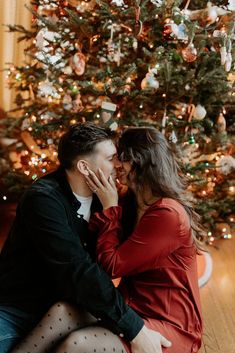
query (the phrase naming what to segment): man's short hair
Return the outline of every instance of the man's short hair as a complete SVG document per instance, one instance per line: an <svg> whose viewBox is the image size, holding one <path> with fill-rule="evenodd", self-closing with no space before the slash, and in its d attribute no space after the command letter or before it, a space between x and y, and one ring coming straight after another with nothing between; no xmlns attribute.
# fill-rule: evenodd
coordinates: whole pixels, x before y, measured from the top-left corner
<svg viewBox="0 0 235 353"><path fill-rule="evenodd" d="M74 163L79 156L89 155L94 152L96 145L100 142L107 140L112 139L112 135L111 131L105 128L101 127L89 122L84 123L79 123L71 126L67 132L61 137L58 147L58 158L61 166L66 169L71 169L74 167Z"/></svg>

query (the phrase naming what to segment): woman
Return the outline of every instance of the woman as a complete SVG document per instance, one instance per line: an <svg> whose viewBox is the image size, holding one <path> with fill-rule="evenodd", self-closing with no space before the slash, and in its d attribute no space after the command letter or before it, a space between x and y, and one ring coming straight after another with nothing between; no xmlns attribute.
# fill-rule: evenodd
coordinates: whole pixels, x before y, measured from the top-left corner
<svg viewBox="0 0 235 353"><path fill-rule="evenodd" d="M202 326L196 263L196 253L204 233L198 223L199 217L193 210L186 196L186 184L178 166L174 155L169 145L162 134L155 129L149 128L128 128L120 138L118 151L120 163L119 174L119 181L127 186L129 190L122 201L122 207L118 205L117 189L112 179L107 180L101 170L97 177L91 170L87 181L88 185L98 196L103 206L103 211L94 215L90 224L91 230L100 232L97 242L97 255L98 261L113 278L122 277L119 287L127 302L136 312L144 318L146 326L166 337L172 342L172 346L161 350L171 353L183 353L198 352L201 344ZM84 352L74 342L81 338L81 329L72 333L60 347L57 352L76 353ZM102 340L96 340L94 352L102 352ZM123 341L125 349L121 348L120 352L130 352L130 346ZM116 350L110 346L106 351L110 352ZM89 342L85 342L84 353L86 345L90 346Z"/></svg>
<svg viewBox="0 0 235 353"><path fill-rule="evenodd" d="M185 189L185 183L174 156L173 152L162 134L153 128L133 128L125 131L119 141L119 156L120 164L119 181L130 189L136 204L135 213L128 197L124 203L123 209L118 206L109 208L114 202L115 188L113 184L106 181L102 173L99 181L93 173L87 183L96 191L105 209L93 218L91 226L98 228L99 236L97 243L97 250L98 260L112 278L123 277L119 287L125 298L127 303L145 319L146 326L161 333L172 342L172 347L165 350L168 352L181 353L198 352L201 344L202 326L200 302L197 275L196 254L200 247L198 239L202 239L204 234L202 229L198 224L199 216L194 212L187 199ZM122 213L123 220L121 225Z"/></svg>

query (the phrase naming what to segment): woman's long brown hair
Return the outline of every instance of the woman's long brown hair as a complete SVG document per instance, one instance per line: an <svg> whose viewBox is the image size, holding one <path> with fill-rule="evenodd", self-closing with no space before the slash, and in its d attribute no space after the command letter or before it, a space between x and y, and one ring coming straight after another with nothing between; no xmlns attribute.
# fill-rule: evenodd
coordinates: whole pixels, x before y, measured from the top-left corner
<svg viewBox="0 0 235 353"><path fill-rule="evenodd" d="M163 134L156 129L151 127L138 127L134 128L129 128L123 132L119 140L118 152L120 161L131 161L132 167L130 175L134 178L137 193L144 196L144 191L147 185L155 197L164 197L171 198L179 202L185 209L189 216L194 242L198 251L203 250L202 242L205 236L205 232L200 223L200 216L194 210L192 204L189 200L189 193L187 193L187 181L180 168L175 154L172 148L165 138Z"/></svg>

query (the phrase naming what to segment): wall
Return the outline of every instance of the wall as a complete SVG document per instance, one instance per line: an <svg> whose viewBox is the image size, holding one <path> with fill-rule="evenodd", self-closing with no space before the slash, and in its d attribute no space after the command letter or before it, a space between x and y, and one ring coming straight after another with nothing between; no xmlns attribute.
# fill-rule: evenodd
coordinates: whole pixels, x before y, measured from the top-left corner
<svg viewBox="0 0 235 353"><path fill-rule="evenodd" d="M6 63L10 62L17 66L18 65L23 65L25 57L24 53L24 49L27 45L27 43L17 43L17 38L20 34L12 33L7 33L7 29L4 25L9 24L13 25L18 24L23 25L25 28L30 29L32 15L29 10L26 9L25 5L30 6L30 0L0 0L0 70L2 70L7 67ZM14 107L13 103L14 99L14 92L8 89L6 83L6 72L0 71L0 107L5 110L9 110Z"/></svg>

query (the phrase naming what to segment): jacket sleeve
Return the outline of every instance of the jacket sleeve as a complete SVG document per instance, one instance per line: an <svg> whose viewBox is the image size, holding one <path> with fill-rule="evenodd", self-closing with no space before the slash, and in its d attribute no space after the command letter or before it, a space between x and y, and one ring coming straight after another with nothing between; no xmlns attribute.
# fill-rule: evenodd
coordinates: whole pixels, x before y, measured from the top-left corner
<svg viewBox="0 0 235 353"><path fill-rule="evenodd" d="M131 275L152 269L157 268L160 259L165 258L171 253L175 251L182 243L183 233L185 236L185 230L183 230L178 213L173 208L167 207L158 208L150 207L143 216L131 235L122 244L120 238L122 231L120 222L122 210L120 206L115 206L94 215L92 221L92 227L99 228L99 235L97 243L97 254L98 262L102 264L103 268L114 278Z"/></svg>
<svg viewBox="0 0 235 353"><path fill-rule="evenodd" d="M48 195L42 192L31 192L25 199L18 211L25 215L23 223L27 230L28 241L32 243L38 253L44 267L55 285L62 294L62 288L68 286L72 288L72 299L77 303L93 314L95 317L103 319L114 333L123 334L126 340L131 340L136 336L143 326L143 320L129 307L124 302L124 300L118 290L114 287L110 278L97 264L93 262L82 246L78 234L71 229L68 220L65 207L62 200L52 194Z"/></svg>

